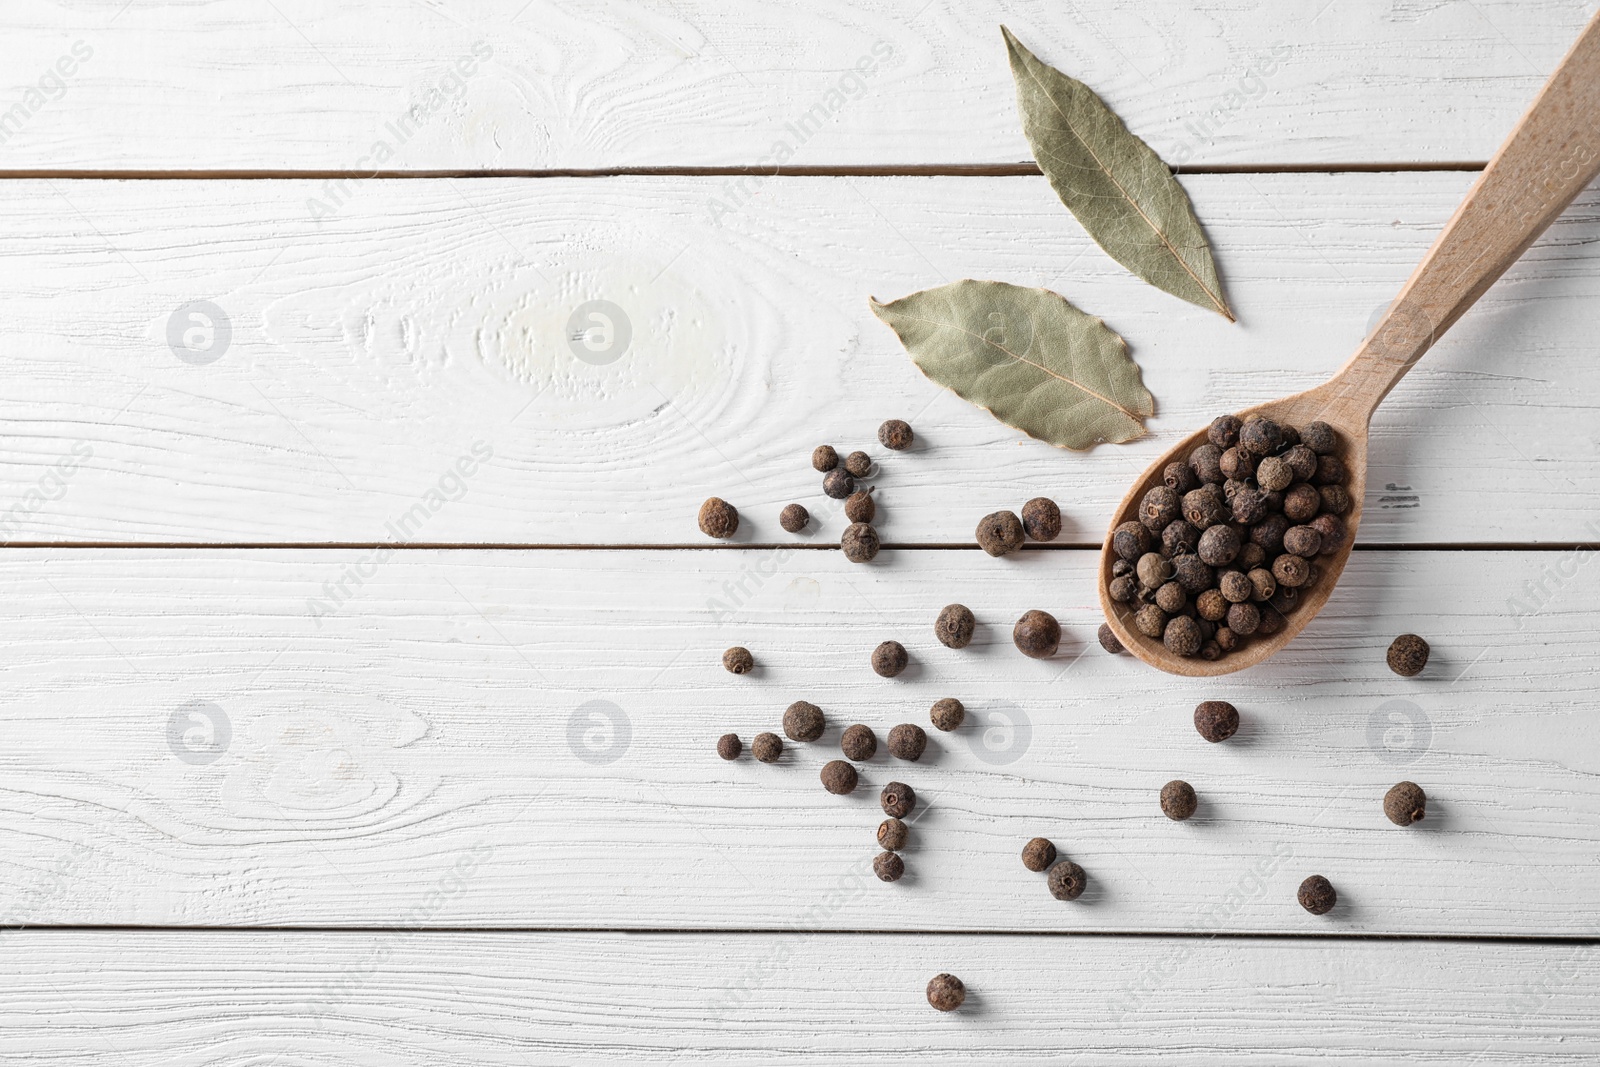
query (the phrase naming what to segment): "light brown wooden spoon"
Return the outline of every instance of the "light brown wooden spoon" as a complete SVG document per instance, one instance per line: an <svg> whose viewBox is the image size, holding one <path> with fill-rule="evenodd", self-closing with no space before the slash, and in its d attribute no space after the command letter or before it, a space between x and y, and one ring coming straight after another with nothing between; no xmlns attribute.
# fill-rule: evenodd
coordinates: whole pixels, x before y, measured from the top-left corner
<svg viewBox="0 0 1600 1067"><path fill-rule="evenodd" d="M1474 303L1600 173L1600 17L1597 13L1489 164L1396 298L1351 359L1324 385L1235 413L1242 419L1257 414L1296 428L1320 419L1339 431L1352 502L1344 544L1337 552L1315 559L1321 575L1286 616L1286 625L1270 638L1257 635L1214 661L1180 656L1133 628L1131 611L1108 595L1114 554L1110 534L1123 521L1137 518L1140 500L1149 488L1162 483L1163 468L1206 441L1204 427L1161 456L1132 487L1119 506L1102 551L1099 594L1109 625L1125 648L1145 662L1173 674L1215 677L1263 662L1296 636L1324 606L1348 559L1362 514L1370 417L1384 397L1430 347Z"/></svg>

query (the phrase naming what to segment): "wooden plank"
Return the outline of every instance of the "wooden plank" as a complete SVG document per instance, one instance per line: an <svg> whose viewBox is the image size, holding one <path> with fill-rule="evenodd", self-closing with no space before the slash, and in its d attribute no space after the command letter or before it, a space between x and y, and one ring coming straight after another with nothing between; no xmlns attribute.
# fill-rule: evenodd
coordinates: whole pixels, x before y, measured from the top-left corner
<svg viewBox="0 0 1600 1067"><path fill-rule="evenodd" d="M785 541L775 515L791 499L814 508L823 541L843 529L807 460L820 441L879 454L883 536L904 543L969 542L978 516L1047 492L1065 507L1067 541L1096 542L1126 483L1178 436L1218 413L1315 383L1342 362L1450 214L1470 174L1208 175L1186 180L1213 235L1240 327L1141 285L1091 245L1040 178L783 178L755 186L747 203L725 178L382 181L348 186L342 211L319 227L301 218L307 199L329 195L325 182L8 182L0 199L0 261L9 265L0 419L0 538L10 541L235 542L707 543L694 525L699 501L716 493L744 509L741 541ZM1377 543L1593 541L1600 494L1591 311L1600 293L1600 192L1590 192L1394 392L1375 420L1364 539ZM1125 334L1158 403L1149 438L1075 455L1026 439L923 379L867 307L868 294L885 299L966 275L1053 287ZM887 416L912 420L923 445L894 457L875 447L874 428ZM630 333L628 348L593 351L602 335L585 304L595 300Z"/></svg>
<svg viewBox="0 0 1600 1067"><path fill-rule="evenodd" d="M101 0L84 10L39 4L16 13L1 51L0 126L7 168L425 170L650 166L1010 164L1031 159L1020 131L998 26L1004 21L1044 58L1094 86L1170 162L1187 165L1486 160L1594 10L1593 0L1484 0L1455 4L1349 0L1284 4L1223 0L1158 7L1130 0L1061 4L955 0L796 0L758 5L700 0L651 6L508 1L491 15L443 4L382 0L345 10L304 0L208 5Z"/></svg>
<svg viewBox="0 0 1600 1067"><path fill-rule="evenodd" d="M1153 1056L1178 1065L1357 1063L1579 1064L1600 1055L1600 1029L1591 1006L1600 991L1600 964L1593 946L1504 943L933 936L518 934L24 932L7 938L0 1053L34 1062L93 1054L128 1065L290 1061L305 1064L587 1064L687 1062L1041 1063L1083 1065L1148 1063ZM940 1016L923 999L926 980L941 971L961 975L969 995L959 1012Z"/></svg>
<svg viewBox="0 0 1600 1067"><path fill-rule="evenodd" d="M836 551L401 551L385 560L355 550L12 550L2 555L6 741L0 748L0 888L9 924L265 924L562 927L1595 935L1600 888L1592 873L1600 800L1592 742L1597 578L1592 553L1363 552L1306 635L1267 665L1202 686L1099 651L1091 551L1026 552L1002 561L971 551L888 550L871 566L848 565ZM930 703L948 695L968 702L970 725L933 739L921 763L872 759L854 796L832 797L817 782L845 723L925 722ZM777 728L783 707L801 697L821 705L832 723L822 743L792 746L778 765L717 760L715 738ZM880 786L898 778L920 794L905 880L889 886L870 877ZM1091 890L1076 904L1058 903L1017 858L1024 841L1044 834L1091 873ZM1035 606L1057 614L1067 635L1051 662L1028 661L1009 646L1009 622ZM1432 798L1426 823L1400 830L1383 819L1381 795L1401 778L1421 782ZM1190 723L1194 704L1209 697L1235 701L1246 724L1228 744L1206 745ZM966 602L981 620L978 641L960 653L936 645L929 630L939 607ZM1390 638L1409 630L1433 641L1433 661L1420 679L1397 679L1382 662ZM1156 793L1172 777L1190 781L1202 797L1200 815L1180 825L1160 815ZM1344 902L1325 919L1301 911L1294 890L1312 872L1332 878ZM914 666L894 681L870 673L869 650L891 637L909 647ZM720 669L722 648L745 644L762 666L743 678ZM467 886L445 899L436 889L461 864L472 868Z"/></svg>

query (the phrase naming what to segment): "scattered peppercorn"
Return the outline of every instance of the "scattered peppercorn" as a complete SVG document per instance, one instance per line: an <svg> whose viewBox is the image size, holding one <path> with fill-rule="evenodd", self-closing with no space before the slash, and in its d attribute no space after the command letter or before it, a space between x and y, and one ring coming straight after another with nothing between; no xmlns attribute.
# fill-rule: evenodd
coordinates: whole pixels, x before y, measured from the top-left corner
<svg viewBox="0 0 1600 1067"><path fill-rule="evenodd" d="M903 645L896 641L890 640L879 644L871 655L871 664L873 671L881 677L890 678L898 676L905 670L909 662L908 654Z"/></svg>
<svg viewBox="0 0 1600 1067"><path fill-rule="evenodd" d="M1062 528L1062 517L1058 505L1048 498L1037 497L1027 501L1023 507L1021 518L1026 536L1035 542L1052 542L1059 536Z"/></svg>
<svg viewBox="0 0 1600 1067"><path fill-rule="evenodd" d="M1305 879L1300 885L1297 895L1299 902L1304 909L1314 915L1323 915L1332 910L1337 902L1337 893L1327 878L1321 875L1314 875Z"/></svg>
<svg viewBox="0 0 1600 1067"><path fill-rule="evenodd" d="M822 473L826 473L835 469L839 462L837 453L831 445L820 445L815 448L812 455L812 462L815 470Z"/></svg>
<svg viewBox="0 0 1600 1067"><path fill-rule="evenodd" d="M1177 821L1185 821L1193 815L1197 806L1197 798L1195 792L1189 783L1179 780L1175 780L1165 784L1160 793L1160 805L1163 812L1168 818Z"/></svg>
<svg viewBox="0 0 1600 1067"><path fill-rule="evenodd" d="M930 1005L941 1012L953 1011L959 1008L965 1000L966 990L961 980L953 975L946 973L941 973L929 981L926 991L927 998Z"/></svg>
<svg viewBox="0 0 1600 1067"><path fill-rule="evenodd" d="M727 649L722 655L722 664L728 672L738 675L749 673L754 668L755 664L753 656L748 649L740 646L735 646Z"/></svg>
<svg viewBox="0 0 1600 1067"><path fill-rule="evenodd" d="M712 538L721 539L731 538L736 533L739 523L738 511L734 506L717 497L711 497L704 502L699 510L698 521L701 531Z"/></svg>
<svg viewBox="0 0 1600 1067"><path fill-rule="evenodd" d="M987 515L978 523L975 534L977 542L986 553L995 557L1004 556L1021 546L1024 540L1024 529L1020 519L1011 511L1001 511Z"/></svg>
<svg viewBox="0 0 1600 1067"><path fill-rule="evenodd" d="M1240 721L1239 713L1233 704L1225 701L1205 701L1197 705L1194 714L1194 726L1206 741L1216 743L1230 738L1237 731Z"/></svg>
<svg viewBox="0 0 1600 1067"><path fill-rule="evenodd" d="M883 446L893 451L902 451L908 449L914 441L913 429L905 421L897 419L890 419L881 424L877 433L878 439Z"/></svg>
<svg viewBox="0 0 1600 1067"><path fill-rule="evenodd" d="M786 710L783 717L783 729L786 736L797 742L812 742L821 737L825 727L825 718L820 708L804 700L793 702Z"/></svg>
<svg viewBox="0 0 1600 1067"><path fill-rule="evenodd" d="M958 603L945 606L938 615L934 628L937 639L945 646L954 649L964 649L972 640L975 629L975 618L971 610L964 605Z"/></svg>
<svg viewBox="0 0 1600 1067"><path fill-rule="evenodd" d="M874 487L866 490L858 490L847 498L845 505L845 514L851 523L870 523L875 519L876 507L873 497Z"/></svg>
<svg viewBox="0 0 1600 1067"><path fill-rule="evenodd" d="M810 517L808 511L804 506L797 503L791 503L783 508L780 514L780 525L786 532L797 533L805 529L809 522Z"/></svg>
<svg viewBox="0 0 1600 1067"><path fill-rule="evenodd" d="M927 735L921 727L911 723L903 723L892 728L888 737L888 751L894 758L914 762L920 759L926 747Z"/></svg>
<svg viewBox="0 0 1600 1067"><path fill-rule="evenodd" d="M904 874L905 868L903 859L894 852L884 851L877 856L873 863L873 868L876 875L882 882L897 882Z"/></svg>
<svg viewBox="0 0 1600 1067"><path fill-rule="evenodd" d="M1048 886L1052 896L1059 900L1066 901L1076 900L1083 892L1086 887L1086 874L1082 867L1069 860L1061 859L1048 869Z"/></svg>
<svg viewBox="0 0 1600 1067"><path fill-rule="evenodd" d="M1125 649L1108 623L1101 623L1097 632L1097 637L1100 645L1107 652L1114 655L1124 653Z"/></svg>
<svg viewBox="0 0 1600 1067"><path fill-rule="evenodd" d="M783 750L782 740L775 734L768 732L763 732L756 735L752 744L752 753L755 759L763 763L775 763L780 757Z"/></svg>
<svg viewBox="0 0 1600 1067"><path fill-rule="evenodd" d="M718 755L724 760L731 761L738 759L742 752L742 741L736 733L729 733L721 736L718 741L717 746Z"/></svg>
<svg viewBox="0 0 1600 1067"><path fill-rule="evenodd" d="M860 522L849 525L841 538L841 549L848 560L854 563L863 563L871 561L878 553L880 546L880 540L874 527L869 524Z"/></svg>
<svg viewBox="0 0 1600 1067"><path fill-rule="evenodd" d="M1036 609L1026 612L1013 627L1013 639L1017 648L1026 655L1033 658L1042 659L1052 657L1058 649L1061 637L1061 629L1056 619L1048 613Z"/></svg>
<svg viewBox="0 0 1600 1067"><path fill-rule="evenodd" d="M958 729L964 721L965 712L963 703L957 698L942 698L934 703L930 710L930 720L937 729L948 732Z"/></svg>
<svg viewBox="0 0 1600 1067"><path fill-rule="evenodd" d="M1390 669L1399 676L1411 677L1420 673L1425 667L1429 657L1430 647L1427 641L1415 634L1402 634L1391 643L1387 652L1387 662Z"/></svg>
<svg viewBox="0 0 1600 1067"><path fill-rule="evenodd" d="M904 847L908 839L908 826L898 818L887 818L881 822L877 830L877 840L879 844L885 851L894 852L898 851Z"/></svg>
<svg viewBox="0 0 1600 1067"><path fill-rule="evenodd" d="M1384 798L1383 804L1384 812L1391 822L1398 826L1407 826L1423 820L1425 816L1426 797L1422 788L1414 782L1403 781L1390 788Z"/></svg>
<svg viewBox="0 0 1600 1067"><path fill-rule="evenodd" d="M846 729L841 736L840 746L843 753L850 760L860 762L868 761L875 755L877 747L877 739L871 728L863 724L854 724Z"/></svg>
<svg viewBox="0 0 1600 1067"><path fill-rule="evenodd" d="M872 460L867 453L860 451L854 451L847 456L844 462L844 468L852 476L856 478L864 478L871 472Z"/></svg>
<svg viewBox="0 0 1600 1067"><path fill-rule="evenodd" d="M897 782L891 782L882 789L880 796L880 804L886 815L902 819L913 810L916 800L914 791L907 785Z"/></svg>
<svg viewBox="0 0 1600 1067"><path fill-rule="evenodd" d="M1027 842L1021 853L1023 865L1030 871L1038 873L1046 871L1055 862L1057 851L1053 843L1046 838L1036 837Z"/></svg>
<svg viewBox="0 0 1600 1067"><path fill-rule="evenodd" d="M825 764L820 775L823 786L829 792L836 795L847 795L855 790L858 780L858 775L853 765L843 760L833 760Z"/></svg>
<svg viewBox="0 0 1600 1067"><path fill-rule="evenodd" d="M829 497L835 499L846 499L856 490L855 479L844 468L835 468L824 477L823 484L824 493Z"/></svg>

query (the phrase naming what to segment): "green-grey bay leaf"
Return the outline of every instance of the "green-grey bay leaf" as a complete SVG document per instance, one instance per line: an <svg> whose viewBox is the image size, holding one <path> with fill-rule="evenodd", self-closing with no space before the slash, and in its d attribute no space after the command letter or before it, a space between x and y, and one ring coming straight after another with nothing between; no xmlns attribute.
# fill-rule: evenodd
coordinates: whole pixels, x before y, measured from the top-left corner
<svg viewBox="0 0 1600 1067"><path fill-rule="evenodd" d="M1040 168L1064 204L1108 255L1145 281L1194 304L1213 310L1233 321L1217 275L1212 253L1187 195L1166 164L1089 87L1039 60L1002 26L1016 85L1023 128Z"/></svg>
<svg viewBox="0 0 1600 1067"><path fill-rule="evenodd" d="M1096 317L1082 311L1054 292L991 281L963 280L884 303L871 300L872 311L895 331L915 363L927 376L1024 433L1061 447L1083 450L1102 442L1123 443L1144 434L1143 420L1153 413L1152 399L1122 338Z"/></svg>

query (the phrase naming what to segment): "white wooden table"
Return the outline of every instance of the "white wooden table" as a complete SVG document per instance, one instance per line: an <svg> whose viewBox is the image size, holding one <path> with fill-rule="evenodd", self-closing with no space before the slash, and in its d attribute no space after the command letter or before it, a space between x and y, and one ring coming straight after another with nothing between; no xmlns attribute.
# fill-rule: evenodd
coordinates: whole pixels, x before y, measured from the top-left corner
<svg viewBox="0 0 1600 1067"><path fill-rule="evenodd" d="M873 1063L1592 1063L1600 1053L1600 649L1599 189L1589 191L1399 388L1377 416L1363 541L1325 614L1271 664L1208 685L1161 675L1095 648L1094 547L1126 480L1201 419L1321 380L1355 345L1588 16L1595 0L1039 0L530 1L88 0L8 9L0 42L0 360L0 476L4 739L0 747L0 1057L30 1064ZM1029 441L923 379L866 304L965 276L1052 287L1126 335L1159 406L1147 439L1078 455ZM1047 60L1086 80L1184 174L1242 322L1235 326L1135 282L1090 243L1030 164L998 32L1003 20ZM778 766L716 760L715 737L768 729L797 697L879 733L953 694L970 717L915 766L873 759L854 797L830 797L816 781L829 744L793 747ZM885 552L870 567L847 564L808 453L821 442L877 454ZM1061 543L993 561L971 544L977 517L1043 493L1066 512ZM897 777L924 798L900 884L871 878L877 787ZM1016 854L1040 833L1090 871L1091 892L1057 903ZM631 336L621 355L580 358L565 341L574 312L596 299L618 308ZM1068 635L1055 661L1026 661L1008 645L1009 621L1034 606L1057 613ZM1238 703L1246 725L1224 746L1200 742L1189 715L1207 697ZM1428 789L1429 819L1410 831L1383 820L1381 794L1403 777ZM716 493L746 516L735 545L711 545L694 528L699 501ZM980 637L961 655L933 641L932 618L952 600L975 608ZM1382 650L1405 630L1428 636L1435 658L1420 679L1389 674ZM927 1008L922 987L939 970L961 975L972 998L949 1017ZM869 649L890 636L909 646L915 667L891 683L867 670ZM1171 824L1154 798L1176 776L1199 789L1201 815ZM1338 885L1339 909L1313 918L1293 898L1310 872ZM872 437L885 417L912 421L918 448L889 455ZM784 535L775 516L792 499L826 517L808 537ZM762 669L734 678L717 660L731 643L754 649Z"/></svg>

